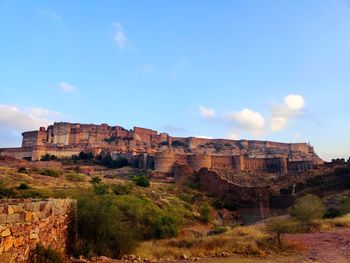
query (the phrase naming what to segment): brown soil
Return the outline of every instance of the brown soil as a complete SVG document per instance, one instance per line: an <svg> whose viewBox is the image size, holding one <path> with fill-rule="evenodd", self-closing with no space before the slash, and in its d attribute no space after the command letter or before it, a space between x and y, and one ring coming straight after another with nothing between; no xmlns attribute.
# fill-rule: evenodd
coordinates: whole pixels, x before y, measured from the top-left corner
<svg viewBox="0 0 350 263"><path fill-rule="evenodd" d="M305 257L305 262L334 263L339 263L350 262L350 228L337 228L333 230L326 232L309 233L288 235L286 238L291 241L299 243L309 249Z"/></svg>

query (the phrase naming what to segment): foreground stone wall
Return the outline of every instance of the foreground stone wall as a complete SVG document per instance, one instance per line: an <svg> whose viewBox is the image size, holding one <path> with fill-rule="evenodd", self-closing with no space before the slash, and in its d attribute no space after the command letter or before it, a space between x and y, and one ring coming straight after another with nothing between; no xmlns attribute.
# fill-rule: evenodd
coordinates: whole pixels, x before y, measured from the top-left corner
<svg viewBox="0 0 350 263"><path fill-rule="evenodd" d="M47 199L43 200L27 199L10 199L8 200L0 200L0 262L28 262L30 256L37 244L41 244L46 247L50 246L64 255L67 251L68 229L71 217L75 207L75 201L68 199Z"/></svg>

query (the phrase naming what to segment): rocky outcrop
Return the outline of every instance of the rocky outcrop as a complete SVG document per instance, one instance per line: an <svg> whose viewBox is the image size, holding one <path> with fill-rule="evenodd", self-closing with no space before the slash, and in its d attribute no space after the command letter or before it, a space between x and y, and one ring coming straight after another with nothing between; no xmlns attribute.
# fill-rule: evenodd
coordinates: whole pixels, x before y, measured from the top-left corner
<svg viewBox="0 0 350 263"><path fill-rule="evenodd" d="M29 258L38 243L46 247L50 246L64 255L67 251L67 244L69 240L69 234L74 234L68 232L70 225L70 220L74 214L75 201L68 199L49 199L45 200L25 199L12 199L8 200L0 200L0 262L29 262Z"/></svg>

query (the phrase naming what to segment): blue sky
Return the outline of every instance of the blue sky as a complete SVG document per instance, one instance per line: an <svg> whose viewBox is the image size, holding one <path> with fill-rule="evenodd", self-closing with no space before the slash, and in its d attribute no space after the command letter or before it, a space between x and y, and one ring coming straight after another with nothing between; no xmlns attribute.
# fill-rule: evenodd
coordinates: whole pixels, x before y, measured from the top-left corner
<svg viewBox="0 0 350 263"><path fill-rule="evenodd" d="M135 126L147 127L179 136L199 136L255 139L291 142L310 142L322 158L346 157L350 155L350 0L272 1L206 1L200 0L182 1L33 1L0 0L0 146L17 146L20 142L20 132L59 120L86 123L106 123L131 128Z"/></svg>

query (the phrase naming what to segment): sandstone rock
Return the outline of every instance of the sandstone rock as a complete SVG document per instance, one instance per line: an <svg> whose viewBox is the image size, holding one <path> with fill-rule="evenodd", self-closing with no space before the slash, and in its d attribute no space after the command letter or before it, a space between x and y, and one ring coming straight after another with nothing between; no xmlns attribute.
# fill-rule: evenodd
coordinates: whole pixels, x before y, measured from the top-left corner
<svg viewBox="0 0 350 263"><path fill-rule="evenodd" d="M26 212L25 215L25 221L31 221L33 216L32 212Z"/></svg>
<svg viewBox="0 0 350 263"><path fill-rule="evenodd" d="M8 214L10 215L14 213L14 210L12 206L8 206L7 211Z"/></svg>
<svg viewBox="0 0 350 263"><path fill-rule="evenodd" d="M6 237L3 242L4 252L6 252L10 250L12 248L13 244L13 237L11 236L7 237Z"/></svg>
<svg viewBox="0 0 350 263"><path fill-rule="evenodd" d="M21 236L19 237L14 239L13 246L16 248L22 245L24 239L25 238Z"/></svg>
<svg viewBox="0 0 350 263"><path fill-rule="evenodd" d="M6 218L6 222L11 223L12 223L20 222L20 214L8 214Z"/></svg>
<svg viewBox="0 0 350 263"><path fill-rule="evenodd" d="M5 229L4 231L2 231L1 235L2 237L6 237L11 235L11 232L9 228Z"/></svg>

